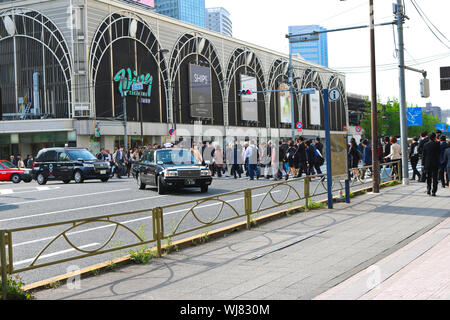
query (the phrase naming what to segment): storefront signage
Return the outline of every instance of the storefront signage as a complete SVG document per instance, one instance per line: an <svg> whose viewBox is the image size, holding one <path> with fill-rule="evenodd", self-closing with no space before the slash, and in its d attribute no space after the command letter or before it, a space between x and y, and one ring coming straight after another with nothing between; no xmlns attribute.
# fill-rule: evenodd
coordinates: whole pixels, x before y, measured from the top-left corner
<svg viewBox="0 0 450 320"><path fill-rule="evenodd" d="M119 91L121 96L128 95L147 97L151 97L151 90L153 77L149 73L138 76L136 71L132 72L130 68L125 69L121 69L114 77L114 81L119 83ZM147 90L137 91L132 91L132 86L137 83L141 83L148 86Z"/></svg>

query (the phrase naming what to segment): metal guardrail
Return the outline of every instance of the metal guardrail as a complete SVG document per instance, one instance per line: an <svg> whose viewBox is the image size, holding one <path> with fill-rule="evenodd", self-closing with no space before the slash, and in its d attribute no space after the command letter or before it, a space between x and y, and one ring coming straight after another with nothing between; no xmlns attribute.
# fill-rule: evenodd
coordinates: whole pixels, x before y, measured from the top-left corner
<svg viewBox="0 0 450 320"><path fill-rule="evenodd" d="M151 244L155 244L158 256L162 255L161 242L182 235L237 219L246 219L246 228L251 229L253 218L259 214L277 208L286 207L286 211L295 204L305 201L304 206L307 210L311 199L327 194L326 174L309 176L277 182L262 186L235 191L214 196L154 208L150 208L131 212L114 214L42 225L4 230L0 230L0 256L3 299L6 299L7 289L7 277L10 275L103 254ZM24 232L34 232L54 228L59 230L58 234L49 241L26 267L15 268L13 258L13 241L14 235ZM94 223L100 223L107 224L103 227L113 227L112 231L103 244L92 250L87 250L70 240L70 236L77 233L76 229L80 229ZM152 219L152 237L148 240L143 236L132 230L118 219L139 214L145 215L144 219ZM71 250L80 254L71 257L43 263L38 260L45 258L44 254L56 241L65 241ZM391 162L380 166L381 183L396 180L401 180L400 162ZM352 175L351 182L352 187L364 185L371 182L371 166L349 169ZM164 233L165 219L164 213L173 208L182 208L174 212L185 212L182 216L173 226L169 233ZM123 245L108 247L113 241L119 230L132 236L135 240ZM215 215L207 220L201 217L200 209L218 207ZM332 188L333 192L345 190L342 180L333 180ZM188 217L192 217L199 225L182 228ZM303 186L303 195L299 190L299 186ZM277 193L282 193L282 198L278 197ZM229 199L234 196L239 196L239 198ZM260 197L260 200L253 199Z"/></svg>

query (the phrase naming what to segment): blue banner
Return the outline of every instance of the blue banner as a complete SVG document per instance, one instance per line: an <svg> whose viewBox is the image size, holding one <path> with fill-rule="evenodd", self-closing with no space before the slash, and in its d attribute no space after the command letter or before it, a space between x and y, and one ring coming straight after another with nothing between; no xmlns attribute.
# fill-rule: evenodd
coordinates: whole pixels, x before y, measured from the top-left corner
<svg viewBox="0 0 450 320"><path fill-rule="evenodd" d="M437 123L436 126L436 130L441 130L442 132L446 132L446 124L444 123Z"/></svg>
<svg viewBox="0 0 450 320"><path fill-rule="evenodd" d="M422 108L418 107L414 107L410 108L407 108L407 125L408 127L413 126L422 126L423 124L422 112Z"/></svg>

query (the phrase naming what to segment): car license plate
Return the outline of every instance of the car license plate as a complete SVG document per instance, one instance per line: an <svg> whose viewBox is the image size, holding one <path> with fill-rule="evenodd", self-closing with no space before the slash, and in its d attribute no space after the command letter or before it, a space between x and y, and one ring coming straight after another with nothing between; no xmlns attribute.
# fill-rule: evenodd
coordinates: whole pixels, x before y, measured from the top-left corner
<svg viewBox="0 0 450 320"><path fill-rule="evenodd" d="M106 170L102 170L101 169L100 174L106 174Z"/></svg>
<svg viewBox="0 0 450 320"><path fill-rule="evenodd" d="M185 185L194 185L195 184L195 180L193 179L186 179L185 181Z"/></svg>

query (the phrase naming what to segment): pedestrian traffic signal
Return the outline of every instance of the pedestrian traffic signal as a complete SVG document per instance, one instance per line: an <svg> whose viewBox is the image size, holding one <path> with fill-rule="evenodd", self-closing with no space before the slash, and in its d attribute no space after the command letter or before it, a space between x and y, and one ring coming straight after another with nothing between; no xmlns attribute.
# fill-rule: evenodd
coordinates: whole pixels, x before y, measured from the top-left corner
<svg viewBox="0 0 450 320"><path fill-rule="evenodd" d="M100 128L96 126L95 129L95 137L100 137Z"/></svg>
<svg viewBox="0 0 450 320"><path fill-rule="evenodd" d="M239 91L238 94L241 95L251 95L252 93L252 91L248 89L246 89Z"/></svg>

